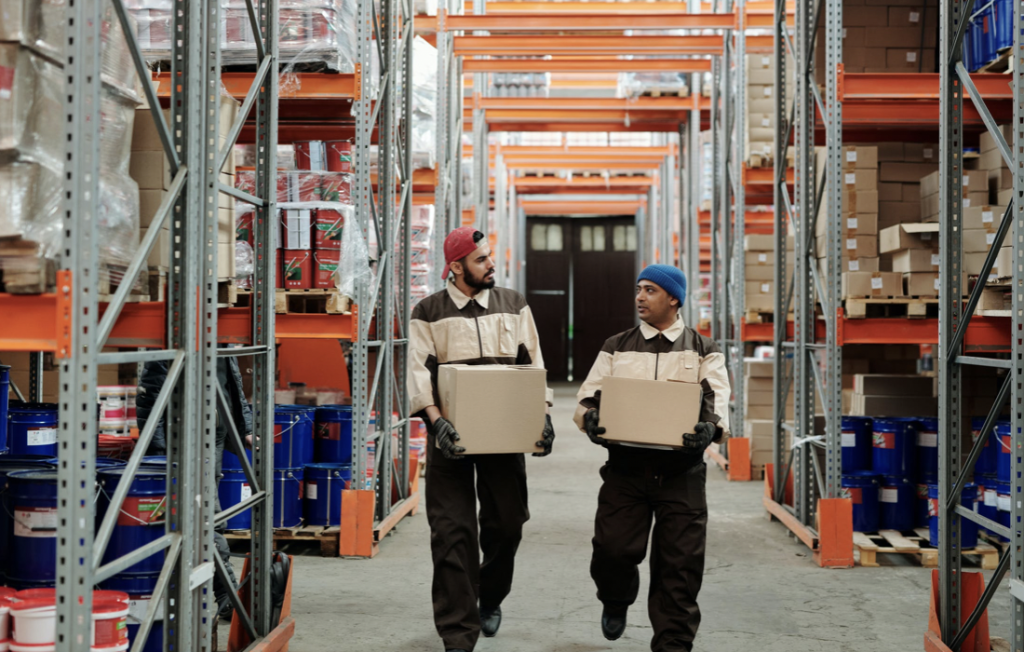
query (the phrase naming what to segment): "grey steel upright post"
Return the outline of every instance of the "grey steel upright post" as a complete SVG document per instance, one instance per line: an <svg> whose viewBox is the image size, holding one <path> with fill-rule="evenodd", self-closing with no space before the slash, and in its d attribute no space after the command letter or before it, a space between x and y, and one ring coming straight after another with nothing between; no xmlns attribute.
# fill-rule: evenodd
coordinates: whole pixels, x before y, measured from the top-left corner
<svg viewBox="0 0 1024 652"><path fill-rule="evenodd" d="M735 7L738 17L738 28L733 31L735 52L735 82L733 134L733 146L730 151L731 161L729 168L733 192L733 240L731 253L732 265L730 271L732 281L730 295L732 301L730 337L728 359L731 363L731 382L734 399L731 422L737 435L743 435L745 426L744 398L744 359L745 347L742 328L745 318L745 254L744 250L745 228L745 188L741 181L746 158L745 143L745 127L747 119L746 86L746 25L745 0L737 0Z"/></svg>
<svg viewBox="0 0 1024 652"><path fill-rule="evenodd" d="M97 369L95 340L97 329L97 294L95 284L99 270L97 233L100 159L101 23L104 4L99 0L76 0L67 4L66 67L64 71L65 155L62 269L71 271L70 283L57 287L58 296L72 306L67 325L71 338L70 349L57 352L61 362L57 529L56 579L60 598L57 602L56 649L60 652L75 652L88 645L92 632L92 565L80 563L93 557L93 507L95 474L95 405Z"/></svg>
<svg viewBox="0 0 1024 652"><path fill-rule="evenodd" d="M842 62L843 10L842 0L825 0L825 43L817 46L826 48L826 96L823 107L819 101L826 134L825 192L828 202L825 214L814 216L807 223L814 224L815 219L825 219L827 236L826 253L827 278L821 279L814 268L810 268L811 276L823 285L823 295L819 297L826 323L826 340L822 354L825 360L824 371L820 375L811 374L821 398L825 416L825 441L824 498L835 498L839 496L841 484L841 456L842 373L841 352L838 344L839 324L838 308L840 301L842 262L841 238L844 214L841 177L843 128L838 75L839 66ZM816 401L813 392L804 404L806 423L813 427ZM810 361L813 370L818 368L816 355L812 350ZM814 237L818 230L814 225L808 229L808 236ZM812 312L810 328L814 329L814 317ZM808 252L809 256L817 250L816 245ZM813 83L811 76L806 76L809 85ZM817 102L818 97L815 84L813 90ZM811 169L817 169L812 157ZM809 341L814 342L813 329ZM814 207L821 198L815 198Z"/></svg>
<svg viewBox="0 0 1024 652"><path fill-rule="evenodd" d="M451 53L451 36L444 26L449 10L449 0L439 0L438 5L436 44L437 55L435 128L436 148L435 218L431 242L431 257L433 269L440 270L444 264L443 243L448 231L449 213L456 209L450 205L455 189L451 174L461 174L461 150L457 158L452 155L450 140L452 136L449 112L461 111L461 105L451 105L449 86L452 82L452 68L456 58ZM430 289L438 292L444 286L437 274L430 274Z"/></svg>
<svg viewBox="0 0 1024 652"><path fill-rule="evenodd" d="M795 102L794 140L795 150L795 203L793 211L795 237L794 304L795 320L793 353L795 389L795 438L802 439L814 436L814 413L813 356L815 333L815 305L812 280L814 195L815 191L815 165L813 156L815 103L811 88L813 82L813 68L806 65L812 56L814 33L814 0L796 0L796 34L797 70ZM810 472L810 457L813 453L805 443L794 450L794 494L796 517L806 525L811 525L814 487Z"/></svg>
<svg viewBox="0 0 1024 652"><path fill-rule="evenodd" d="M473 106L473 160L475 169L474 180L475 216L476 228L487 236L490 232L489 223L489 157L488 132L485 109L478 107L475 100ZM483 98L489 94L489 74L476 72L473 76L473 98ZM486 15L486 0L474 0L473 11L475 15ZM474 31L474 35L486 35L487 31Z"/></svg>
<svg viewBox="0 0 1024 652"><path fill-rule="evenodd" d="M786 182L786 158L792 126L787 116L786 77L788 43L792 43L786 21L787 11L786 0L775 0L774 23L774 48L775 70L774 91L775 103L774 112L776 131L773 153L774 161L773 201L775 208L773 218L775 249L774 282L775 291L773 340L775 352L773 371L774 402L773 413L773 481L776 502L782 502L785 480L788 475L790 458L786 441L787 425L785 419L792 365L786 361L792 349L785 347L789 341L787 324L791 292L796 280L787 274L787 233L793 217L789 192ZM792 52L794 69L799 70L803 58Z"/></svg>
<svg viewBox="0 0 1024 652"><path fill-rule="evenodd" d="M493 254L497 263L496 276L497 284L502 287L507 287L507 282L509 263L506 255L509 249L507 205L507 177L503 155L497 154L495 158L495 190L494 197L497 235L496 250Z"/></svg>
<svg viewBox="0 0 1024 652"><path fill-rule="evenodd" d="M1020 454L1024 447L1024 414L1019 407L1024 401L1024 344L1019 337L1012 337L1012 366L1011 421L1012 447L1011 492L1016 498L1011 505L1011 523L1017 525L1011 529L1011 577L1012 615L1011 645L1018 650L1024 648L1024 555L1024 529L1020 525L1024 520L1024 502L1020 498L1024 489L1024 460ZM1021 148L1024 144L1024 71L1016 64L1013 68L1013 118L1012 153L1008 162L1013 173L1012 232L1013 287L1011 333L1019 333L1024 325L1024 253L1024 246L1020 239L1024 231L1024 172L1021 168ZM1024 12L1019 4L1015 4L1013 19L1014 30L1013 61L1020 62L1024 56Z"/></svg>
<svg viewBox="0 0 1024 652"><path fill-rule="evenodd" d="M688 148L687 175L689 180L688 213L693 235L688 244L690 263L693 274L689 281L692 297L698 297L701 286L700 209L702 188L701 177L703 154L701 150L700 132L701 128L701 104L702 94L700 73L694 73L692 77L694 100L694 107L690 110L688 120ZM693 317L692 327L697 328L700 322L700 306L696 300L691 300L691 308Z"/></svg>
<svg viewBox="0 0 1024 652"><path fill-rule="evenodd" d="M686 276L691 289L683 306L683 313L686 323L693 328L697 328L696 307L693 299L698 279L690 253L691 239L697 236L699 229L689 210L690 190L687 175L689 171L686 164L689 152L689 122L680 124L678 133L679 139L679 155L676 161L676 170L678 186L679 240L679 255L676 263Z"/></svg>
<svg viewBox="0 0 1024 652"><path fill-rule="evenodd" d="M721 303L724 297L724 289L722 262L720 254L721 200L719 189L722 185L722 180L719 176L719 158L725 154L720 148L718 122L721 111L719 106L721 90L720 82L722 63L722 57L713 57L712 62L712 72L710 118L709 125L711 133L711 166L710 177L712 181L711 188L710 233L711 243L710 260L711 264L710 269L711 278L709 283L711 310L711 338L717 341L722 338L722 325L720 321Z"/></svg>

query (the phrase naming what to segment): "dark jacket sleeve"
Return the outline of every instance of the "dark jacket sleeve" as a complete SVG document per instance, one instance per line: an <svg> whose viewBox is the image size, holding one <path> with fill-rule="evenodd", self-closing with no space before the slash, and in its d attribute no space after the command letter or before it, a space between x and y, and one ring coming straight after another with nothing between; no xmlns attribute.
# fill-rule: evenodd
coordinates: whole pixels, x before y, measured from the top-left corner
<svg viewBox="0 0 1024 652"><path fill-rule="evenodd" d="M139 382L136 404L137 425L141 433L152 414L153 408L167 376L169 367L166 361L145 362ZM165 433L163 415L156 415L159 420L153 438L147 451L148 455L161 455L166 454L166 437Z"/></svg>

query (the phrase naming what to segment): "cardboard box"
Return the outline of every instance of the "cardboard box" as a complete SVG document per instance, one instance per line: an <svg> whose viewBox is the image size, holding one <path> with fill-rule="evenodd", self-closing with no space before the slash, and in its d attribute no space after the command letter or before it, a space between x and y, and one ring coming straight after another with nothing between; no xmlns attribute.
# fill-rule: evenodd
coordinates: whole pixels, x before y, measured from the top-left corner
<svg viewBox="0 0 1024 652"><path fill-rule="evenodd" d="M903 193L902 200L904 202L918 202L922 196L921 189L921 184L918 182L902 182L901 184Z"/></svg>
<svg viewBox="0 0 1024 652"><path fill-rule="evenodd" d="M903 201L903 184L898 182L892 182L880 181L878 185L878 191L880 203L885 202L899 202Z"/></svg>
<svg viewBox="0 0 1024 652"><path fill-rule="evenodd" d="M865 7L851 6L844 4L843 9L843 25L849 27L884 27L888 26L888 18L885 12Z"/></svg>
<svg viewBox="0 0 1024 652"><path fill-rule="evenodd" d="M165 227L161 231L152 250L147 260L148 267L162 267L166 269L170 267L171 262L170 241L170 233L169 229ZM148 227L140 227L140 242L145 238L148 231Z"/></svg>
<svg viewBox="0 0 1024 652"><path fill-rule="evenodd" d="M603 381L601 403L601 424L607 431L601 438L613 441L682 448L682 435L701 420L702 390L698 383L646 380L606 376ZM659 405L659 409L638 414L637 405L654 404ZM538 423L543 424L544 395L542 391L538 404L541 408L541 419ZM481 394L494 392L488 386ZM485 399L480 395L484 405L494 400ZM538 435L533 434L534 441Z"/></svg>
<svg viewBox="0 0 1024 652"><path fill-rule="evenodd" d="M765 281L774 282L774 267L762 265L746 266L744 275L745 281L754 281L761 282ZM791 262L787 266L791 272L793 267Z"/></svg>
<svg viewBox="0 0 1024 652"><path fill-rule="evenodd" d="M841 270L844 272L876 272L880 271L880 261L878 257L868 257L853 259L844 257L841 262Z"/></svg>
<svg viewBox="0 0 1024 652"><path fill-rule="evenodd" d="M774 392L770 390L764 391L753 391L748 387L745 392L745 404L750 405L772 405L774 400Z"/></svg>
<svg viewBox="0 0 1024 652"><path fill-rule="evenodd" d="M1005 164L1000 149L992 149L981 154L977 159L977 169L989 171L990 179L993 171L997 171Z"/></svg>
<svg viewBox="0 0 1024 652"><path fill-rule="evenodd" d="M1013 251L1012 246L1005 246L1000 249L994 268L995 272L999 278L1004 278L1012 276L1013 272Z"/></svg>
<svg viewBox="0 0 1024 652"><path fill-rule="evenodd" d="M890 27L915 27L919 30L922 26L923 21L927 27L933 27L937 25L938 13L937 6L930 6L928 12L921 12L921 2L916 2L916 6L888 6L887 25ZM893 5L892 1L883 4Z"/></svg>
<svg viewBox="0 0 1024 652"><path fill-rule="evenodd" d="M544 427L546 404L546 370L533 367L494 365L441 365L438 370L438 385L441 414L454 425L460 436L459 445L466 449L467 454L533 453L541 450L536 444ZM608 428L610 419L614 419L614 410L607 409L616 405L609 391L602 395L602 425ZM635 423L635 402L629 412ZM611 378L605 378L605 390L609 389Z"/></svg>
<svg viewBox="0 0 1024 652"><path fill-rule="evenodd" d="M859 374L855 377L854 390L858 394L873 395L923 396L928 397L933 396L933 379L929 376L892 374Z"/></svg>
<svg viewBox="0 0 1024 652"><path fill-rule="evenodd" d="M1007 188L998 191L997 195L996 204L1001 206L1005 206L1009 204L1012 200L1013 196L1013 188Z"/></svg>
<svg viewBox="0 0 1024 652"><path fill-rule="evenodd" d="M969 208L973 206L986 205L990 203L990 196L987 189L984 191L967 193L962 200L962 208Z"/></svg>
<svg viewBox="0 0 1024 652"><path fill-rule="evenodd" d="M752 310L773 311L775 308L775 300L774 283L770 281L753 281L749 282L745 282L745 305L747 310Z"/></svg>
<svg viewBox="0 0 1024 652"><path fill-rule="evenodd" d="M745 376L748 378L757 378L774 379L774 362L770 360L766 361L758 360L744 359L744 366Z"/></svg>
<svg viewBox="0 0 1024 652"><path fill-rule="evenodd" d="M878 256L878 236L872 235L849 235L845 234L841 237L840 246L842 255L851 259L855 259ZM826 238L816 238L817 251L817 255L820 259L826 256L828 243Z"/></svg>
<svg viewBox="0 0 1024 652"><path fill-rule="evenodd" d="M915 143L906 143L904 147L904 157L902 160L906 162L925 162L938 163L939 147L937 143L933 144Z"/></svg>
<svg viewBox="0 0 1024 652"><path fill-rule="evenodd" d="M851 170L844 170L842 174L843 184L843 191L858 190L877 190L878 176L878 171L875 169L855 169Z"/></svg>
<svg viewBox="0 0 1024 652"><path fill-rule="evenodd" d="M873 170L878 168L878 148L873 146L844 146L842 154L842 167L845 169L868 169Z"/></svg>
<svg viewBox="0 0 1024 652"><path fill-rule="evenodd" d="M882 47L868 47L863 50L865 70L882 70L886 69L886 48Z"/></svg>
<svg viewBox="0 0 1024 652"><path fill-rule="evenodd" d="M906 296L915 297L937 297L940 289L938 273L929 272L914 272L903 274L904 292Z"/></svg>
<svg viewBox="0 0 1024 652"><path fill-rule="evenodd" d="M887 417L917 417L922 415L937 414L938 406L938 399L933 397L912 397L887 395L883 396L869 395L854 393L849 414L856 416Z"/></svg>
<svg viewBox="0 0 1024 652"><path fill-rule="evenodd" d="M776 250L775 241L775 235L748 234L744 236L744 251L767 251L772 252ZM795 243L794 237L791 234L786 237L786 245L787 251L794 251Z"/></svg>
<svg viewBox="0 0 1024 652"><path fill-rule="evenodd" d="M863 298L896 297L903 296L903 290L902 275L898 273L886 272L844 272L842 276L842 298Z"/></svg>
<svg viewBox="0 0 1024 652"><path fill-rule="evenodd" d="M862 214L877 214L879 210L879 195L877 190L864 190L848 191L842 191L842 213L847 214L855 213Z"/></svg>
<svg viewBox="0 0 1024 652"><path fill-rule="evenodd" d="M892 254L892 272L908 273L938 272L941 255L932 250L928 249L908 249L910 250L899 251Z"/></svg>
<svg viewBox="0 0 1024 652"><path fill-rule="evenodd" d="M754 376L744 375L744 382L745 386L749 391L768 392L772 392L774 388L774 380L772 376L767 377L759 376Z"/></svg>
<svg viewBox="0 0 1024 652"><path fill-rule="evenodd" d="M962 244L964 253L987 253L992 247L995 241L996 233L992 231L972 229L962 231Z"/></svg>
<svg viewBox="0 0 1024 652"><path fill-rule="evenodd" d="M890 227L882 230L879 235L879 253L890 253L905 249L933 249L938 247L939 235L939 226L935 224L916 224L910 223Z"/></svg>
<svg viewBox="0 0 1024 652"><path fill-rule="evenodd" d="M903 71L912 72L931 72L935 67L935 48L902 47L904 48L886 48L886 67L893 72Z"/></svg>
<svg viewBox="0 0 1024 652"><path fill-rule="evenodd" d="M940 179L939 170L934 171L920 178L920 197L924 198L933 194L937 195L940 188Z"/></svg>
<svg viewBox="0 0 1024 652"><path fill-rule="evenodd" d="M988 192L988 175L986 170L966 170L962 176L962 186L966 193Z"/></svg>
<svg viewBox="0 0 1024 652"><path fill-rule="evenodd" d="M997 142L990 132L986 129L980 134L979 141L979 150L983 155L988 152L993 151L998 151ZM1005 140L1012 148L1013 136L1012 124L999 125L999 131Z"/></svg>
<svg viewBox="0 0 1024 652"><path fill-rule="evenodd" d="M752 266L766 266L773 267L775 260L775 253L772 251L747 251L745 254L745 263L748 268Z"/></svg>
<svg viewBox="0 0 1024 652"><path fill-rule="evenodd" d="M923 178L936 171L938 164L927 163L883 162L879 166L879 180L889 182L914 183L923 183Z"/></svg>

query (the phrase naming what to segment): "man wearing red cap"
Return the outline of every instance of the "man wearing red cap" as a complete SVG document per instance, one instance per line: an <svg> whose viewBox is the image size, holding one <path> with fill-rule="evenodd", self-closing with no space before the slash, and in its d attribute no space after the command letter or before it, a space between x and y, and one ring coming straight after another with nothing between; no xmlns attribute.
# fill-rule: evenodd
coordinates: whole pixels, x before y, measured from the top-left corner
<svg viewBox="0 0 1024 652"><path fill-rule="evenodd" d="M523 295L494 285L495 264L485 236L471 227L462 227L449 234L444 243L446 288L422 300L413 311L410 327L411 350L408 380L412 411L428 423L426 511L431 530L431 546L434 569L432 590L435 624L448 652L472 652L480 633L494 637L501 623L501 603L511 590L515 554L522 538L522 526L529 518L524 454L465 455L454 426L440 415L437 385L437 368L444 364L470 364L543 365L536 326ZM548 415L545 424L538 424L540 457L550 454L555 434ZM476 510L478 496L480 504L479 523ZM551 406L551 390L546 400Z"/></svg>

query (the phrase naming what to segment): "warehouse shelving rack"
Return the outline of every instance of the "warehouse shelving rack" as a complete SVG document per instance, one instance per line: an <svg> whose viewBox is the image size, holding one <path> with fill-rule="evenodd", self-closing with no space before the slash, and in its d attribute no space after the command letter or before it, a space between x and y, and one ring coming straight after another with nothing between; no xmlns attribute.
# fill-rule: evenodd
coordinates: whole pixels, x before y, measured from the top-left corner
<svg viewBox="0 0 1024 652"><path fill-rule="evenodd" d="M971 1L941 0L940 5L939 93L940 217L940 285L954 300L940 301L938 361L939 387L939 543L938 602L932 605L939 622L938 632L930 627L925 636L925 650L944 651L959 649L1009 575L1010 613L1010 649L1024 649L1024 559L1024 530L1021 525L1024 516L1022 446L1024 442L1024 413L1020 410L1024 395L1024 350L1020 336L1011 336L1024 328L1024 243L1020 242L1024 229L1024 173L1019 166L1024 137L1024 71L1013 69L1010 85L1003 74L993 93L987 93L979 81L992 75L970 75L962 60L962 43L975 3ZM965 127L973 117L980 117L989 134L995 139L1003 160L1013 175L1013 193L978 278L987 279L1004 242L1012 247L1013 270L1011 284L1012 306L1001 348L1010 354L1008 358L971 355L964 341L977 319L974 315L985 284L980 280L970 292L966 305L957 300L963 296L962 188ZM1010 528L991 521L960 505L960 492L972 475L983 446L1007 402L1010 406L1011 439ZM961 373L972 366L994 367L1007 370L976 443L969 448L961 440L964 413L961 408L964 384ZM1011 541L983 592L980 585L981 575L963 573L960 539L965 518ZM1018 4L1013 11L1013 60L1020 61L1024 51L1024 14ZM994 116L1012 112L1013 135L1007 143ZM1010 106L1002 101L1009 86Z"/></svg>
<svg viewBox="0 0 1024 652"><path fill-rule="evenodd" d="M153 553L167 552L163 568L133 650L141 650L159 612L163 611L165 649L211 650L211 626L217 617L210 584L215 575L227 576L213 545L213 528L244 508L252 508L254 531L247 609L233 592L231 597L247 635L268 645L283 645L295 627L292 619L271 623L270 573L272 545L270 533L272 447L263 447L244 470L254 492L244 505L214 513L215 470L212 452L218 401L225 400L215 384L217 359L225 354L254 356L254 433L272 432L274 347L273 286L271 217L274 205L275 148L263 147L256 162L257 198L219 184L217 176L241 130L244 115L234 122L226 146L218 151L218 120L220 56L217 28L220 8L217 2L178 2L170 72L177 81L170 90L173 131L166 124L122 1L113 2L173 174L171 186L124 277L136 279L165 224L170 232L171 257L181 262L168 270L167 303L126 304L132 283L122 283L108 304L98 303L99 256L95 229L99 175L102 1L80 0L68 4L65 76L66 147L63 243L55 293L25 296L0 294L3 314L14 315L0 332L0 349L34 352L31 396L41 396L40 352L51 351L61 363L56 570L57 600L56 650L71 652L92 635L92 587ZM165 536L115 561L102 561L129 483L122 481L97 532L92 512L95 489L96 423L95 402L98 365L168 361L170 369L154 410L166 420L168 467L167 527ZM221 191L240 196L257 206L255 294L246 330L236 325L235 335L248 340L245 347L218 349L217 264L217 217L216 198ZM256 129L262 143L276 142L277 81L271 72L277 61L277 3L273 0L249 3L250 26L257 42L260 76L247 93L245 111L256 108ZM153 417L143 429L124 476L134 476L160 419Z"/></svg>

